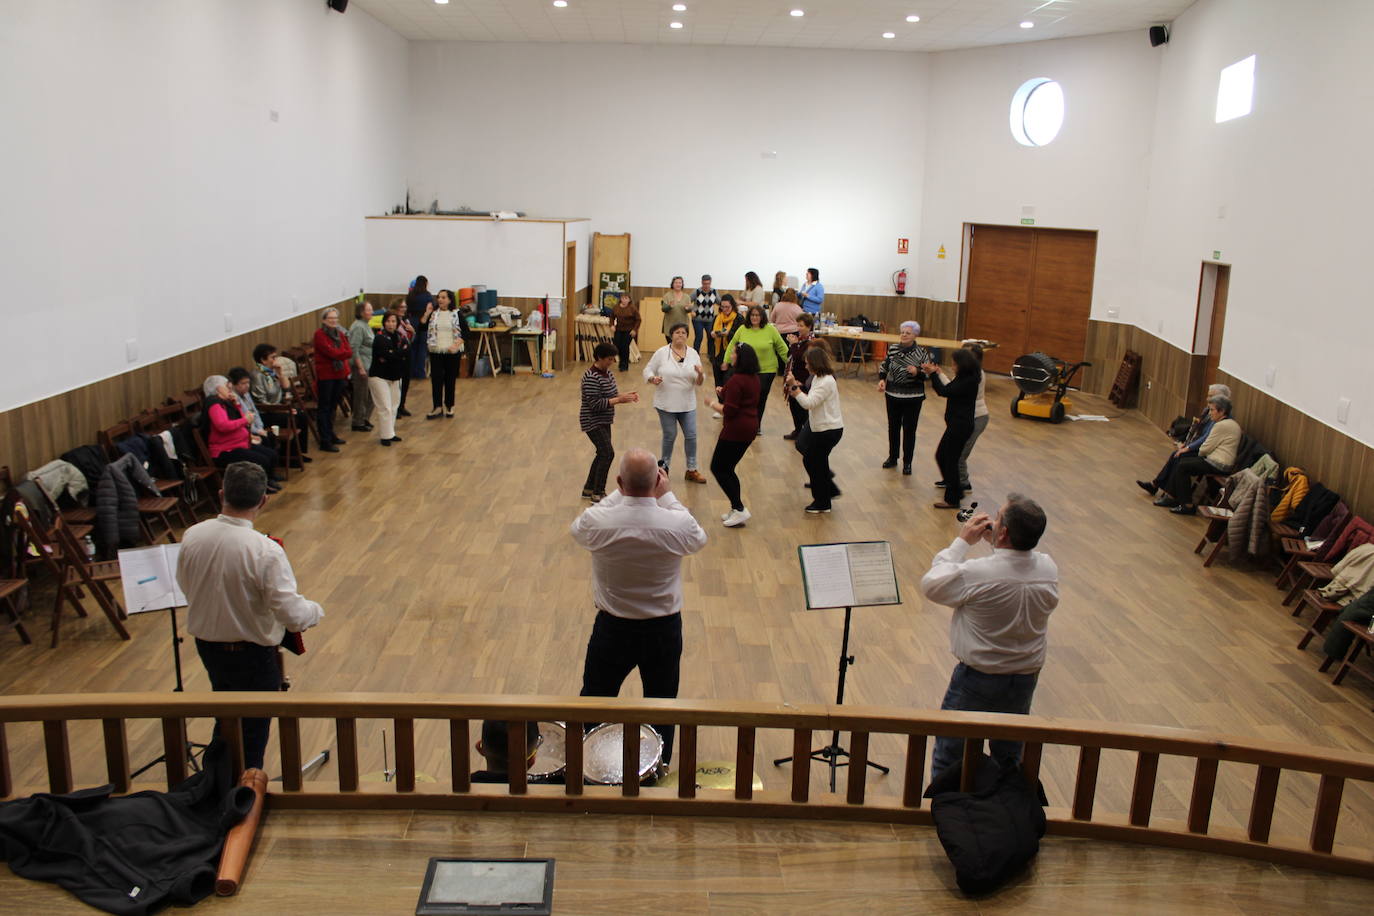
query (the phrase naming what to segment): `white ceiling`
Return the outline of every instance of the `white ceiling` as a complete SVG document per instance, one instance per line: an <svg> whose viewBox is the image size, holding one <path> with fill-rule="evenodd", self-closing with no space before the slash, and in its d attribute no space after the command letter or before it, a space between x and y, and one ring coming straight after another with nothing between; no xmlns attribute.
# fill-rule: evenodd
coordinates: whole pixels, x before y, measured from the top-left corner
<svg viewBox="0 0 1374 916"><path fill-rule="evenodd" d="M689 7L684 13L671 10L675 0L568 0L567 8L555 8L551 0L452 0L443 6L431 0L352 0L352 6L360 7L407 39L500 42L576 42L797 47L859 50L938 51L1145 29L1150 25L1170 22L1195 0L680 0ZM803 8L805 17L791 17L789 10ZM920 15L919 24L904 21L907 15ZM1035 22L1034 29L1019 28L1021 21ZM671 21L683 22L683 29L670 29ZM895 33L894 40L880 37L886 30Z"/></svg>

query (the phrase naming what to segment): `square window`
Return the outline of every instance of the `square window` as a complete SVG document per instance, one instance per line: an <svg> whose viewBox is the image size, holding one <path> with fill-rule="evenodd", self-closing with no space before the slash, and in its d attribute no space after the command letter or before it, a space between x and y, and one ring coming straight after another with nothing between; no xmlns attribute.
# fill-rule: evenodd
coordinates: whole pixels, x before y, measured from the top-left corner
<svg viewBox="0 0 1374 916"><path fill-rule="evenodd" d="M1220 74L1215 117L1216 124L1248 115L1252 109L1254 84L1255 56L1252 55L1223 69Z"/></svg>

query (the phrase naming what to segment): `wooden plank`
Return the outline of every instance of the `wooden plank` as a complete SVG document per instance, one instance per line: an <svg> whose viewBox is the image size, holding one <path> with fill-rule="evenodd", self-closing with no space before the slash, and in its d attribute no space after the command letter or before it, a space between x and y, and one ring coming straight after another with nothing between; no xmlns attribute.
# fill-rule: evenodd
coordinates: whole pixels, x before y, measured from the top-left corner
<svg viewBox="0 0 1374 916"><path fill-rule="evenodd" d="M1195 833L1207 833L1215 790L1219 762L1211 758L1199 758L1196 764L1188 817L1188 830Z"/></svg>
<svg viewBox="0 0 1374 916"><path fill-rule="evenodd" d="M927 739L926 735L909 735L908 739L904 773L902 804L906 807L918 808L922 804L923 782Z"/></svg>
<svg viewBox="0 0 1374 916"><path fill-rule="evenodd" d="M983 742L981 738L966 738L964 742L963 755L961 762L960 791L968 792L974 789L974 778L976 774L976 766L977 760L982 751Z"/></svg>
<svg viewBox="0 0 1374 916"><path fill-rule="evenodd" d="M528 787L528 776L527 767L519 764L528 760L528 746L527 723L520 721L509 721L508 725L507 738L507 781L511 793L517 795L526 794Z"/></svg>
<svg viewBox="0 0 1374 916"><path fill-rule="evenodd" d="M107 718L102 720L102 729L108 781L112 784L116 793L125 793L129 791L131 779L130 775L131 771L127 738L123 719Z"/></svg>
<svg viewBox="0 0 1374 916"><path fill-rule="evenodd" d="M449 719L449 744L452 788L455 793L467 793L471 787L471 767L469 743L469 719Z"/></svg>
<svg viewBox="0 0 1374 916"><path fill-rule="evenodd" d="M1328 853L1332 851L1343 791L1344 780L1338 777L1323 776L1319 784L1317 805L1315 810L1310 837L1310 847L1314 852Z"/></svg>
<svg viewBox="0 0 1374 916"><path fill-rule="evenodd" d="M1256 782L1253 794L1247 831L1250 841L1262 843L1268 842L1270 834L1277 792L1281 771L1278 767L1259 766L1257 770Z"/></svg>
<svg viewBox="0 0 1374 916"><path fill-rule="evenodd" d="M73 778L69 739L66 720L44 721L43 728L49 791L55 794L66 794L73 790Z"/></svg>
<svg viewBox="0 0 1374 916"><path fill-rule="evenodd" d="M359 786L359 775L356 719L351 717L335 718L339 788L341 792L356 792Z"/></svg>
<svg viewBox="0 0 1374 916"><path fill-rule="evenodd" d="M809 797L812 730L808 729L798 728L793 730L792 755L791 763L792 771L791 797L794 802L805 803Z"/></svg>
<svg viewBox="0 0 1374 916"><path fill-rule="evenodd" d="M13 793L13 772L9 749L8 736L5 724L0 722L0 798L9 798Z"/></svg>
<svg viewBox="0 0 1374 916"><path fill-rule="evenodd" d="M698 734L697 727L693 725L685 725L678 730L677 751L679 770L678 796L686 800L696 797L696 785L694 776L697 768L698 752ZM693 778L686 778L686 774L693 774Z"/></svg>
<svg viewBox="0 0 1374 916"><path fill-rule="evenodd" d="M302 787L302 764L300 726L299 719L289 716L278 719L279 733L279 743L281 762L283 789L287 792L300 792Z"/></svg>
<svg viewBox="0 0 1374 916"><path fill-rule="evenodd" d="M1028 783L1034 786L1039 779L1043 748L1043 744L1039 742L1026 742L1023 747L1022 768Z"/></svg>
<svg viewBox="0 0 1374 916"><path fill-rule="evenodd" d="M237 776L243 772L245 765L244 740L242 727L243 719L235 716L226 716L219 719L220 734L228 747L228 754L231 771L234 775L237 783Z"/></svg>
<svg viewBox="0 0 1374 916"><path fill-rule="evenodd" d="M852 732L848 771L847 802L853 805L863 805L865 796L869 742L869 734L865 732Z"/></svg>
<svg viewBox="0 0 1374 916"><path fill-rule="evenodd" d="M565 748L566 763L565 778L565 793L569 796L582 796L585 782L584 765L584 722L566 721Z"/></svg>
<svg viewBox="0 0 1374 916"><path fill-rule="evenodd" d="M1072 816L1079 820L1091 820L1094 805L1097 777L1101 752L1099 748L1084 746L1080 750L1075 785Z"/></svg>
<svg viewBox="0 0 1374 916"><path fill-rule="evenodd" d="M397 717L393 722L395 738L396 782L397 791L404 793L413 792L415 788L415 730L414 719L407 717Z"/></svg>
<svg viewBox="0 0 1374 916"><path fill-rule="evenodd" d="M639 769L641 737L640 729L637 725L626 724L623 731L624 737L622 748L622 756L623 776L622 793L628 797L639 796L640 788Z"/></svg>
<svg viewBox="0 0 1374 916"><path fill-rule="evenodd" d="M1150 820L1155 790L1159 758L1158 754L1142 752L1138 754L1129 812L1130 823L1137 826L1148 827Z"/></svg>
<svg viewBox="0 0 1374 916"><path fill-rule="evenodd" d="M161 724L167 783L169 790L187 779L187 753L188 755L185 720L179 716L161 718Z"/></svg>
<svg viewBox="0 0 1374 916"><path fill-rule="evenodd" d="M754 727L742 727L737 730L735 763L736 767L734 792L735 798L746 800L753 796L753 775L755 763L755 750L756 733Z"/></svg>

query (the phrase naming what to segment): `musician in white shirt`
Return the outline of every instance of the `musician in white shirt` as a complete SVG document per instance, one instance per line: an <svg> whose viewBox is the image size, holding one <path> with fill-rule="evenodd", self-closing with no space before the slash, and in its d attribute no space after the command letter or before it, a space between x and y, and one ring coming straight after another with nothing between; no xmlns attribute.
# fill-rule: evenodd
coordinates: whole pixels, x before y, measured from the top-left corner
<svg viewBox="0 0 1374 916"><path fill-rule="evenodd" d="M187 528L179 553L177 580L188 601L187 628L195 639L197 650L215 691L280 691L283 678L276 650L287 631L300 632L317 624L324 615L320 605L301 596L290 564L282 547L254 529L253 522L266 503L266 476L260 465L238 461L225 468L220 516ZM243 718L245 766L261 768L270 730L270 718ZM220 737L220 724L216 722L215 737Z"/></svg>
<svg viewBox="0 0 1374 916"><path fill-rule="evenodd" d="M1046 554L1035 549L1046 527L1045 513L1032 499L1012 493L995 521L982 512L968 520L950 546L936 554L920 588L927 599L954 608L950 629L951 650L959 662L952 675L941 709L1028 714L1038 675L1045 661L1048 618L1059 602L1057 564ZM963 739L938 736L932 760L932 777L962 761ZM1001 763L1020 760L1021 742L992 740L989 751ZM992 556L967 559L970 548L984 539L993 545Z"/></svg>

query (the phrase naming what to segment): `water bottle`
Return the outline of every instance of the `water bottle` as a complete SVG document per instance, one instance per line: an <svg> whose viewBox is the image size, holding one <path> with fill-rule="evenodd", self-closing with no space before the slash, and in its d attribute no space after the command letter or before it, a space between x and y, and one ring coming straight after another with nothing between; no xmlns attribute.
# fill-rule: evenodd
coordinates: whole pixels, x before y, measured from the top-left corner
<svg viewBox="0 0 1374 916"><path fill-rule="evenodd" d="M96 554L96 548L90 535L86 535L83 539L85 553L88 561L93 561Z"/></svg>

